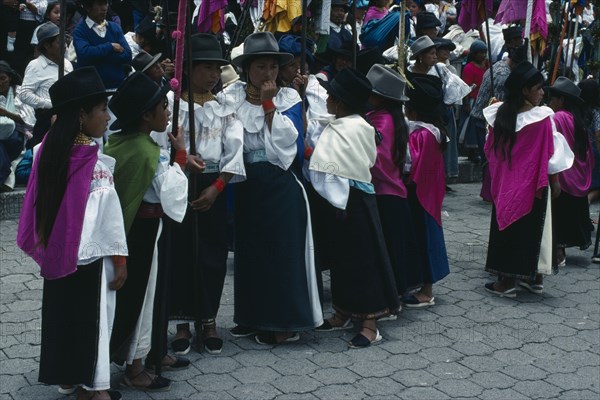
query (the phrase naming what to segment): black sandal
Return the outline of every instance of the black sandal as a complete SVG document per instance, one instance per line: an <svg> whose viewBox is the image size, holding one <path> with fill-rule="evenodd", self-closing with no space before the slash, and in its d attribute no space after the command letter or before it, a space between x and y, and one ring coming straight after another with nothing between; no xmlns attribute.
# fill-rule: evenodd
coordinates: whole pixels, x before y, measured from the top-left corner
<svg viewBox="0 0 600 400"><path fill-rule="evenodd" d="M381 341L382 337L379 332L378 329L374 330L368 327L364 326L361 328L369 330L375 333L376 335L372 341L365 336L361 333L358 333L355 337L351 339L348 345L350 348L359 349L368 347L372 344Z"/></svg>
<svg viewBox="0 0 600 400"><path fill-rule="evenodd" d="M125 375L121 386L125 388L130 388L137 389L143 391L150 392L154 392L169 391L171 388L171 380L167 378L160 376L155 376L149 384L145 386L134 385L130 378ZM149 378L150 377L149 373L145 370L143 370L132 379L135 379L142 374L146 374Z"/></svg>

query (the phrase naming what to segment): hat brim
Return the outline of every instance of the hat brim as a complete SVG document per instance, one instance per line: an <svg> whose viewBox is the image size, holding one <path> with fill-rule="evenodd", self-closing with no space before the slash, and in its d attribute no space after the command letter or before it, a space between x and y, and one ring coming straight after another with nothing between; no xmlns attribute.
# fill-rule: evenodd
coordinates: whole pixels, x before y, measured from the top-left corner
<svg viewBox="0 0 600 400"><path fill-rule="evenodd" d="M452 51L456 49L456 45L453 43L441 43L437 44L437 42L435 45L436 49L447 49L450 51Z"/></svg>
<svg viewBox="0 0 600 400"><path fill-rule="evenodd" d="M547 86L543 89L546 91L551 95L554 94L574 100L579 104L582 104L586 102L581 98L581 97L570 94L550 86Z"/></svg>
<svg viewBox="0 0 600 400"><path fill-rule="evenodd" d="M147 101L145 105L140 108L138 108L136 112L130 114L127 119L118 119L111 124L109 128L114 131L121 130L125 124L134 121L142 116L146 112L156 105L172 88L168 85L164 85L159 88L151 98Z"/></svg>
<svg viewBox="0 0 600 400"><path fill-rule="evenodd" d="M113 94L113 92L104 90L105 91L100 91L88 94L75 98L69 100L58 105L51 107L51 113L55 113L83 101L94 97L98 97L103 96L108 97Z"/></svg>
<svg viewBox="0 0 600 400"><path fill-rule="evenodd" d="M192 61L214 62L215 62L221 65L225 65L230 64L230 62L224 59L220 58L211 58L203 57L199 55L195 56L196 55L192 54Z"/></svg>
<svg viewBox="0 0 600 400"><path fill-rule="evenodd" d="M141 72L145 72L147 70L152 66L162 57L162 53L157 53L152 59L141 71Z"/></svg>
<svg viewBox="0 0 600 400"><path fill-rule="evenodd" d="M426 47L426 48L421 49L416 52L412 54L410 59L412 60L416 59L417 56L430 49L436 47L435 44L434 45Z"/></svg>
<svg viewBox="0 0 600 400"><path fill-rule="evenodd" d="M366 107L368 102L367 99L361 102L357 101L353 102L357 98L347 93L342 93L332 86L331 83L332 82L319 80L321 86L326 89L327 93L334 96L340 100L344 103L352 107L357 108L360 110L364 110Z"/></svg>
<svg viewBox="0 0 600 400"><path fill-rule="evenodd" d="M372 92L384 98L399 102L404 102L409 101L409 98L404 94L403 93L400 97L387 94L383 93L373 87Z"/></svg>
<svg viewBox="0 0 600 400"><path fill-rule="evenodd" d="M245 63L249 60L254 58L265 57L274 57L278 59L279 65L285 65L289 63L294 60L294 55L289 53L277 52L258 52L260 53L243 54L237 57L232 60L232 64L240 68L242 68Z"/></svg>

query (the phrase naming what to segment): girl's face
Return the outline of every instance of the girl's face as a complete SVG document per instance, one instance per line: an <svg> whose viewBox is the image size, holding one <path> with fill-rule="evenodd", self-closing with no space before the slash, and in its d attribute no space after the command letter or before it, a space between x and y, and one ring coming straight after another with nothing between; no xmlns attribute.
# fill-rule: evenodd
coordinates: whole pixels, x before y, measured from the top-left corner
<svg viewBox="0 0 600 400"><path fill-rule="evenodd" d="M480 63L484 62L487 56L487 50L483 50L481 51L477 51L479 52L475 53L474 57L473 57L476 62Z"/></svg>
<svg viewBox="0 0 600 400"><path fill-rule="evenodd" d="M197 93L205 93L213 90L219 81L221 76L220 64L215 62L200 62L195 64L193 68L192 88Z"/></svg>
<svg viewBox="0 0 600 400"><path fill-rule="evenodd" d="M48 15L48 20L53 23L57 25L59 25L60 21L60 3L57 3L50 11Z"/></svg>
<svg viewBox="0 0 600 400"><path fill-rule="evenodd" d="M408 8L410 12L413 17L417 15L421 10L417 3L409 0L407 4L408 4Z"/></svg>
<svg viewBox="0 0 600 400"><path fill-rule="evenodd" d="M2 94L7 93L10 86L10 77L5 73L0 73L0 94Z"/></svg>
<svg viewBox="0 0 600 400"><path fill-rule="evenodd" d="M154 131L161 132L166 130L168 124L169 118L171 114L168 108L168 101L166 97L164 97L163 100L156 104L156 106L146 114L150 116L149 127Z"/></svg>
<svg viewBox="0 0 600 400"><path fill-rule="evenodd" d="M333 96L329 94L328 95L326 102L327 111L329 114L336 115L337 117L338 106L339 100L337 99Z"/></svg>
<svg viewBox="0 0 600 400"><path fill-rule="evenodd" d="M428 67L430 67L434 66L437 62L438 61L437 56L437 52L434 46L432 48L427 50L424 52L419 56L422 64L423 64Z"/></svg>
<svg viewBox="0 0 600 400"><path fill-rule="evenodd" d="M279 67L279 78L283 81L289 83L293 81L293 80L300 71L300 57L295 57L293 61L285 65Z"/></svg>
<svg viewBox="0 0 600 400"><path fill-rule="evenodd" d="M551 95L548 106L554 111L556 112L562 109L564 105L564 99L560 97L552 96Z"/></svg>
<svg viewBox="0 0 600 400"><path fill-rule="evenodd" d="M80 120L82 133L93 138L98 138L102 137L107 128L110 117L107 106L107 100L105 100L93 107L89 114L82 109L80 112Z"/></svg>
<svg viewBox="0 0 600 400"><path fill-rule="evenodd" d="M522 92L526 100L530 102L532 105L537 106L541 103L544 95L543 86L543 82L529 88L522 88Z"/></svg>
<svg viewBox="0 0 600 400"><path fill-rule="evenodd" d="M440 48L438 49L437 49L436 53L438 61L443 62L444 62L450 58L450 50L447 48Z"/></svg>
<svg viewBox="0 0 600 400"><path fill-rule="evenodd" d="M163 78L164 72L163 68L160 62L155 62L146 72L147 75L154 81L158 83L160 83L161 79Z"/></svg>
<svg viewBox="0 0 600 400"><path fill-rule="evenodd" d="M257 88L261 88L264 82L275 81L279 72L279 64L276 57L260 57L253 60L250 64L248 70L248 75L250 83Z"/></svg>

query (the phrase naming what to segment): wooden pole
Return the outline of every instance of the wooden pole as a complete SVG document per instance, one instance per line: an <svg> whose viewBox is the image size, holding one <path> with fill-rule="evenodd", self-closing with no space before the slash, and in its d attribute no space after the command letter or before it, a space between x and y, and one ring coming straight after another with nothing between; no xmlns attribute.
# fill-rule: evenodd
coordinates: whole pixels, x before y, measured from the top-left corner
<svg viewBox="0 0 600 400"><path fill-rule="evenodd" d="M492 96L495 96L494 89L494 78L493 74L492 53L491 38L490 36L489 23L488 8L484 5L485 24L486 32L487 47L488 51L489 65L490 79L490 83L492 91Z"/></svg>
<svg viewBox="0 0 600 400"><path fill-rule="evenodd" d="M562 45L567 30L569 15L569 9L567 9L564 14L563 26L561 34L559 40L557 52L553 70L552 79L551 77L550 85L552 85L556 79L558 73L560 60L563 46Z"/></svg>
<svg viewBox="0 0 600 400"><path fill-rule="evenodd" d="M306 75L306 55L307 47L306 43L307 39L307 33L308 29L307 24L307 16L308 0L302 0L302 11L301 22L302 26L301 35L301 44L300 67L300 72L302 76ZM305 92L305 88L303 85L300 89L300 95L304 103Z"/></svg>
<svg viewBox="0 0 600 400"><path fill-rule="evenodd" d="M531 28L531 24L533 4L533 0L528 0L527 4L526 19L524 35L525 40L526 38L527 52L527 58L529 62L532 62L532 55L530 42Z"/></svg>
<svg viewBox="0 0 600 400"><path fill-rule="evenodd" d="M351 24L353 42L352 55L352 62L353 68L357 68L357 47L358 39L356 25L356 18L355 20L356 12L356 0L353 0L352 3L351 9L352 15L352 26Z"/></svg>
<svg viewBox="0 0 600 400"><path fill-rule="evenodd" d="M67 9L66 0L60 0L60 23L59 28L60 34L59 32L60 48L60 58L61 60L58 65L59 70L58 75L59 80L64 76L64 57L65 53L66 25Z"/></svg>

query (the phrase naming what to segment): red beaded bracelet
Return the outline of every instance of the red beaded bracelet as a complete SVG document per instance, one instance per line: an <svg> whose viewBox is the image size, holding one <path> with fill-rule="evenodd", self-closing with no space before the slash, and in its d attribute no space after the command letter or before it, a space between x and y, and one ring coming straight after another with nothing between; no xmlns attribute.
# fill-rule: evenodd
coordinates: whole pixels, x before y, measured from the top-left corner
<svg viewBox="0 0 600 400"><path fill-rule="evenodd" d="M226 185L226 184L221 178L217 178L213 183L212 186L214 186L220 194L223 191Z"/></svg>
<svg viewBox="0 0 600 400"><path fill-rule="evenodd" d="M187 151L184 149L180 150L177 150L175 156L175 162L181 166L182 167L184 167L186 165L187 159Z"/></svg>
<svg viewBox="0 0 600 400"><path fill-rule="evenodd" d="M126 264L126 258L125 256L115 255L113 257L112 255L113 265L117 267L125 266Z"/></svg>
<svg viewBox="0 0 600 400"><path fill-rule="evenodd" d="M274 102L271 100L264 100L266 101L262 101L262 104L263 110L268 111L274 110L276 108Z"/></svg>

